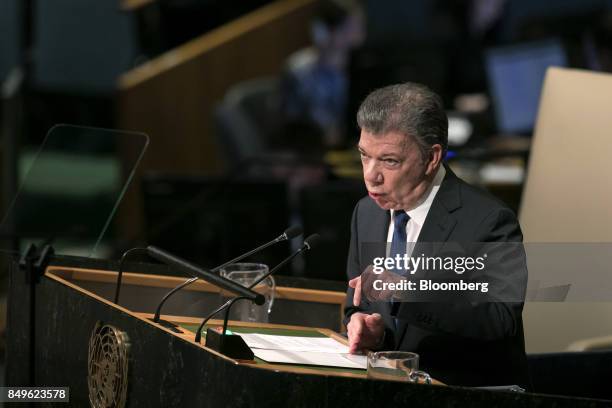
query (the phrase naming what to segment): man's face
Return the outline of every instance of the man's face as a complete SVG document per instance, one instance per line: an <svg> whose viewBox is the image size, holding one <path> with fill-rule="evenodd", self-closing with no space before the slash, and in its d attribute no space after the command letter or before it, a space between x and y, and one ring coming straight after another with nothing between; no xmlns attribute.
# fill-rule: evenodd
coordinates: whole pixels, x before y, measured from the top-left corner
<svg viewBox="0 0 612 408"><path fill-rule="evenodd" d="M430 184L432 172L437 169L427 160L423 160L421 153L415 141L411 138L395 132L390 132L383 135L374 135L362 129L358 146L361 156L365 183L370 196L382 209L409 210L416 207Z"/></svg>

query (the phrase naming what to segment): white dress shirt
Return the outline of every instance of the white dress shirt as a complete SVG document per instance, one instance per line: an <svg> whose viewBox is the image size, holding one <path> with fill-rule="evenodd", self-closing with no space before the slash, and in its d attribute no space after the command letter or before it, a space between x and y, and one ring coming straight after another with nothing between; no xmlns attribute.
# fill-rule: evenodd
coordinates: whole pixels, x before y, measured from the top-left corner
<svg viewBox="0 0 612 408"><path fill-rule="evenodd" d="M410 257L414 244L417 240L430 208L444 178L446 173L445 169L441 164L432 183L421 199L419 204L414 209L404 211L410 216L406 226L407 246L407 253ZM387 241L389 244L392 240L394 229L394 210L390 210L391 211L387 237ZM387 256L389 255L390 245L387 245Z"/></svg>

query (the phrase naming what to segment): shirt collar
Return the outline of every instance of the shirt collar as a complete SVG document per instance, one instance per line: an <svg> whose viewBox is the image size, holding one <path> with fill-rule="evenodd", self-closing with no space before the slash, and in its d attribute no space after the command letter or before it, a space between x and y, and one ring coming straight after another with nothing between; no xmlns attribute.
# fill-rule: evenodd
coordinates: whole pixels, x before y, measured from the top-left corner
<svg viewBox="0 0 612 408"><path fill-rule="evenodd" d="M405 212L410 216L410 220L412 220L421 226L424 224L426 217L435 197L446 174L446 169L441 164L435 176L433 181L424 195L423 194L424 199L413 209ZM394 210L391 210L391 220L393 220L394 214Z"/></svg>

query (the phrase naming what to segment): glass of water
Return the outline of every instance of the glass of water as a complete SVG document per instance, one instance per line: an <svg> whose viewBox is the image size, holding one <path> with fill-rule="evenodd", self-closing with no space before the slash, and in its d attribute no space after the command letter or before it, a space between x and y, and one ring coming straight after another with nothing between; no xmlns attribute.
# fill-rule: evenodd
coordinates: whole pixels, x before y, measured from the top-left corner
<svg viewBox="0 0 612 408"><path fill-rule="evenodd" d="M260 322L267 323L269 319L269 313L271 312L275 295L275 281L272 276L268 276L254 287L251 289L265 296L265 303L261 306L247 300L241 300L235 303L232 307L232 311L231 318L236 320L252 322ZM241 285L248 288L269 271L268 266L260 263L235 263L226 266L220 270L220 275Z"/></svg>
<svg viewBox="0 0 612 408"><path fill-rule="evenodd" d="M367 377L369 378L416 383L420 383L431 384L431 377L426 372L418 370L419 364L419 355L411 352L395 351L381 351L379 352L372 352L368 353Z"/></svg>

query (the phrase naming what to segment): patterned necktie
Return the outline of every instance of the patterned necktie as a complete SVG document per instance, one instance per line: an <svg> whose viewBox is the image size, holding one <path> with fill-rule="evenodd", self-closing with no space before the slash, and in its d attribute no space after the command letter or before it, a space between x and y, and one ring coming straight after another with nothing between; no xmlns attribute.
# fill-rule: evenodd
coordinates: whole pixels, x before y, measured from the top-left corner
<svg viewBox="0 0 612 408"><path fill-rule="evenodd" d="M406 212L402 210L394 211L394 228L390 252L388 256L395 259L396 255L400 255L401 258L406 254L407 244L407 240L406 227L408 220L409 222L410 216ZM404 271L400 270L395 270L393 271L402 275Z"/></svg>
<svg viewBox="0 0 612 408"><path fill-rule="evenodd" d="M400 255L401 258L406 254L407 246L407 240L406 225L410 218L410 217L404 210L394 211L394 228L389 257L395 259L396 255ZM395 317L399 308L400 302L391 300L391 315ZM402 275L406 272L402 270L393 269L392 272ZM397 319L394 319L394 322L397 328Z"/></svg>

